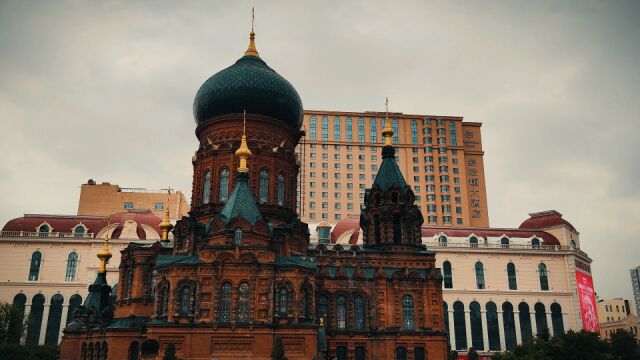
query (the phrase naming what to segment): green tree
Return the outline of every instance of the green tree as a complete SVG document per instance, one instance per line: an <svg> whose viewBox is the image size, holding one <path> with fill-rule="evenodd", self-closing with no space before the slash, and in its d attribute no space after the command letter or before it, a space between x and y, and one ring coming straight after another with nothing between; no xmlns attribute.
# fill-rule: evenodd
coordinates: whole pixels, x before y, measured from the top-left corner
<svg viewBox="0 0 640 360"><path fill-rule="evenodd" d="M640 360L640 349L638 342L630 332L623 330L618 330L612 334L609 341L609 345L612 359L619 360Z"/></svg>
<svg viewBox="0 0 640 360"><path fill-rule="evenodd" d="M281 337L277 336L276 335L275 339L271 357L272 360L288 360L285 356L283 343Z"/></svg>
<svg viewBox="0 0 640 360"><path fill-rule="evenodd" d="M468 351L467 356L468 360L478 360L479 358L479 356L476 350L471 347L470 347Z"/></svg>
<svg viewBox="0 0 640 360"><path fill-rule="evenodd" d="M455 350L449 350L447 358L449 360L457 360L458 356L458 352Z"/></svg>
<svg viewBox="0 0 640 360"><path fill-rule="evenodd" d="M22 336L25 328L26 330L26 323L23 318L24 318L23 313L18 306L6 303L7 302L0 302L0 344L7 343L12 343L17 344Z"/></svg>
<svg viewBox="0 0 640 360"><path fill-rule="evenodd" d="M170 343L166 345L164 352L163 360L178 360L178 358L176 356L176 349L174 344L172 343Z"/></svg>

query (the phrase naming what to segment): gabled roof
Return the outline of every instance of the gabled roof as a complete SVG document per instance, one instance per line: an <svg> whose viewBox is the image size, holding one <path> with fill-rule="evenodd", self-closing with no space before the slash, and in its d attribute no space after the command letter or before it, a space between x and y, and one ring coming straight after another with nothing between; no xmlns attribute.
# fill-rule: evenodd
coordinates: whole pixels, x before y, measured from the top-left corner
<svg viewBox="0 0 640 360"><path fill-rule="evenodd" d="M404 188L407 184L395 160L395 149L390 146L384 146L382 152L383 159L372 186L378 185L383 192L392 187L397 187Z"/></svg>
<svg viewBox="0 0 640 360"><path fill-rule="evenodd" d="M248 173L239 173L237 180L230 197L219 215L226 225L232 220L237 217L243 218L252 225L262 218L262 216L258 208L254 198L248 185Z"/></svg>

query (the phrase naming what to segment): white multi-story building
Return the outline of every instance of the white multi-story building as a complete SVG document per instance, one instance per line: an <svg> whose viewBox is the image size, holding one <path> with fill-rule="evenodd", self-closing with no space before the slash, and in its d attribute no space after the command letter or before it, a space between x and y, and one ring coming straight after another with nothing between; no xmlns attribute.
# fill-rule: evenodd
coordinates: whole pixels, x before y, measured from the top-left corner
<svg viewBox="0 0 640 360"><path fill-rule="evenodd" d="M24 340L28 345L43 344L58 344L62 330L73 318L73 312L77 306L81 305L87 293L87 288L95 279L99 263L96 254L102 245L104 238L108 233L113 256L107 269L107 280L112 285L117 282L120 260L120 250L124 249L131 241L152 243L160 239L160 218L149 210L142 211L127 211L115 214L110 217L102 216L60 215L25 215L7 222L0 233L0 263L3 267L0 278L0 301L16 304L22 311L23 317L30 313L31 319Z"/></svg>
<svg viewBox="0 0 640 360"><path fill-rule="evenodd" d="M546 327L551 335L572 329L597 331L598 319L590 271L591 260L580 248L579 232L556 211L547 211L533 214L516 229L488 228L423 227L423 242L428 249L436 252L436 264L443 276L444 318L449 329L451 349L465 351L471 346L480 352L501 351L510 349L534 336ZM360 231L357 218L352 217L337 223L332 232L330 241L335 244L358 244Z"/></svg>

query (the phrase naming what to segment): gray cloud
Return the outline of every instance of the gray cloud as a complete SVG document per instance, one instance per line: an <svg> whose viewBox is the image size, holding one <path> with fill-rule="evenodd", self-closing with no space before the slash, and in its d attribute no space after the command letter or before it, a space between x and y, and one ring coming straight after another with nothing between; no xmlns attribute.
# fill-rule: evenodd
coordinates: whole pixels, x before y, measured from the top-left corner
<svg viewBox="0 0 640 360"><path fill-rule="evenodd" d="M637 156L640 104L639 2L433 2L281 2L257 3L257 45L262 57L296 86L307 109L355 110L382 110L384 96L390 96L392 110L414 113L461 115L468 121L482 122L491 220L493 226L516 227L529 212L555 208L581 231L583 247L594 259L596 289L602 297L630 296L628 268L637 265L640 252L634 227L640 213L640 162ZM90 178L131 186L191 188L191 154L197 147L190 105L197 89L208 76L236 61L246 47L250 2L101 2L0 2L0 123L2 127L0 171L0 223L26 212L75 213L80 184Z"/></svg>

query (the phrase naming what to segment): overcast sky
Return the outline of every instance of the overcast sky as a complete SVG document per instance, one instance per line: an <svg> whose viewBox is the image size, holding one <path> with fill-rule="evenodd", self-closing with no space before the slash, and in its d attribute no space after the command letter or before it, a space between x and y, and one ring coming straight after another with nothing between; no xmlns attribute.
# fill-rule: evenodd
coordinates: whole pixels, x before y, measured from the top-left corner
<svg viewBox="0 0 640 360"><path fill-rule="evenodd" d="M581 232L582 249L592 256L596 290L601 297L631 297L629 268L640 265L640 161L638 157L640 123L640 1L503 1L397 2L393 1L279 2L256 2L257 47L263 59L297 88L306 109L357 111L383 110L386 95L394 112L464 116L466 121L482 122L490 221L495 227L516 227L532 212L556 208ZM246 50L252 2L132 1L0 1L0 224L26 213L76 213L80 185L90 178L130 187L162 188L170 185L190 194L192 173L191 156L197 147L191 103L198 88L212 74L232 64Z"/></svg>

